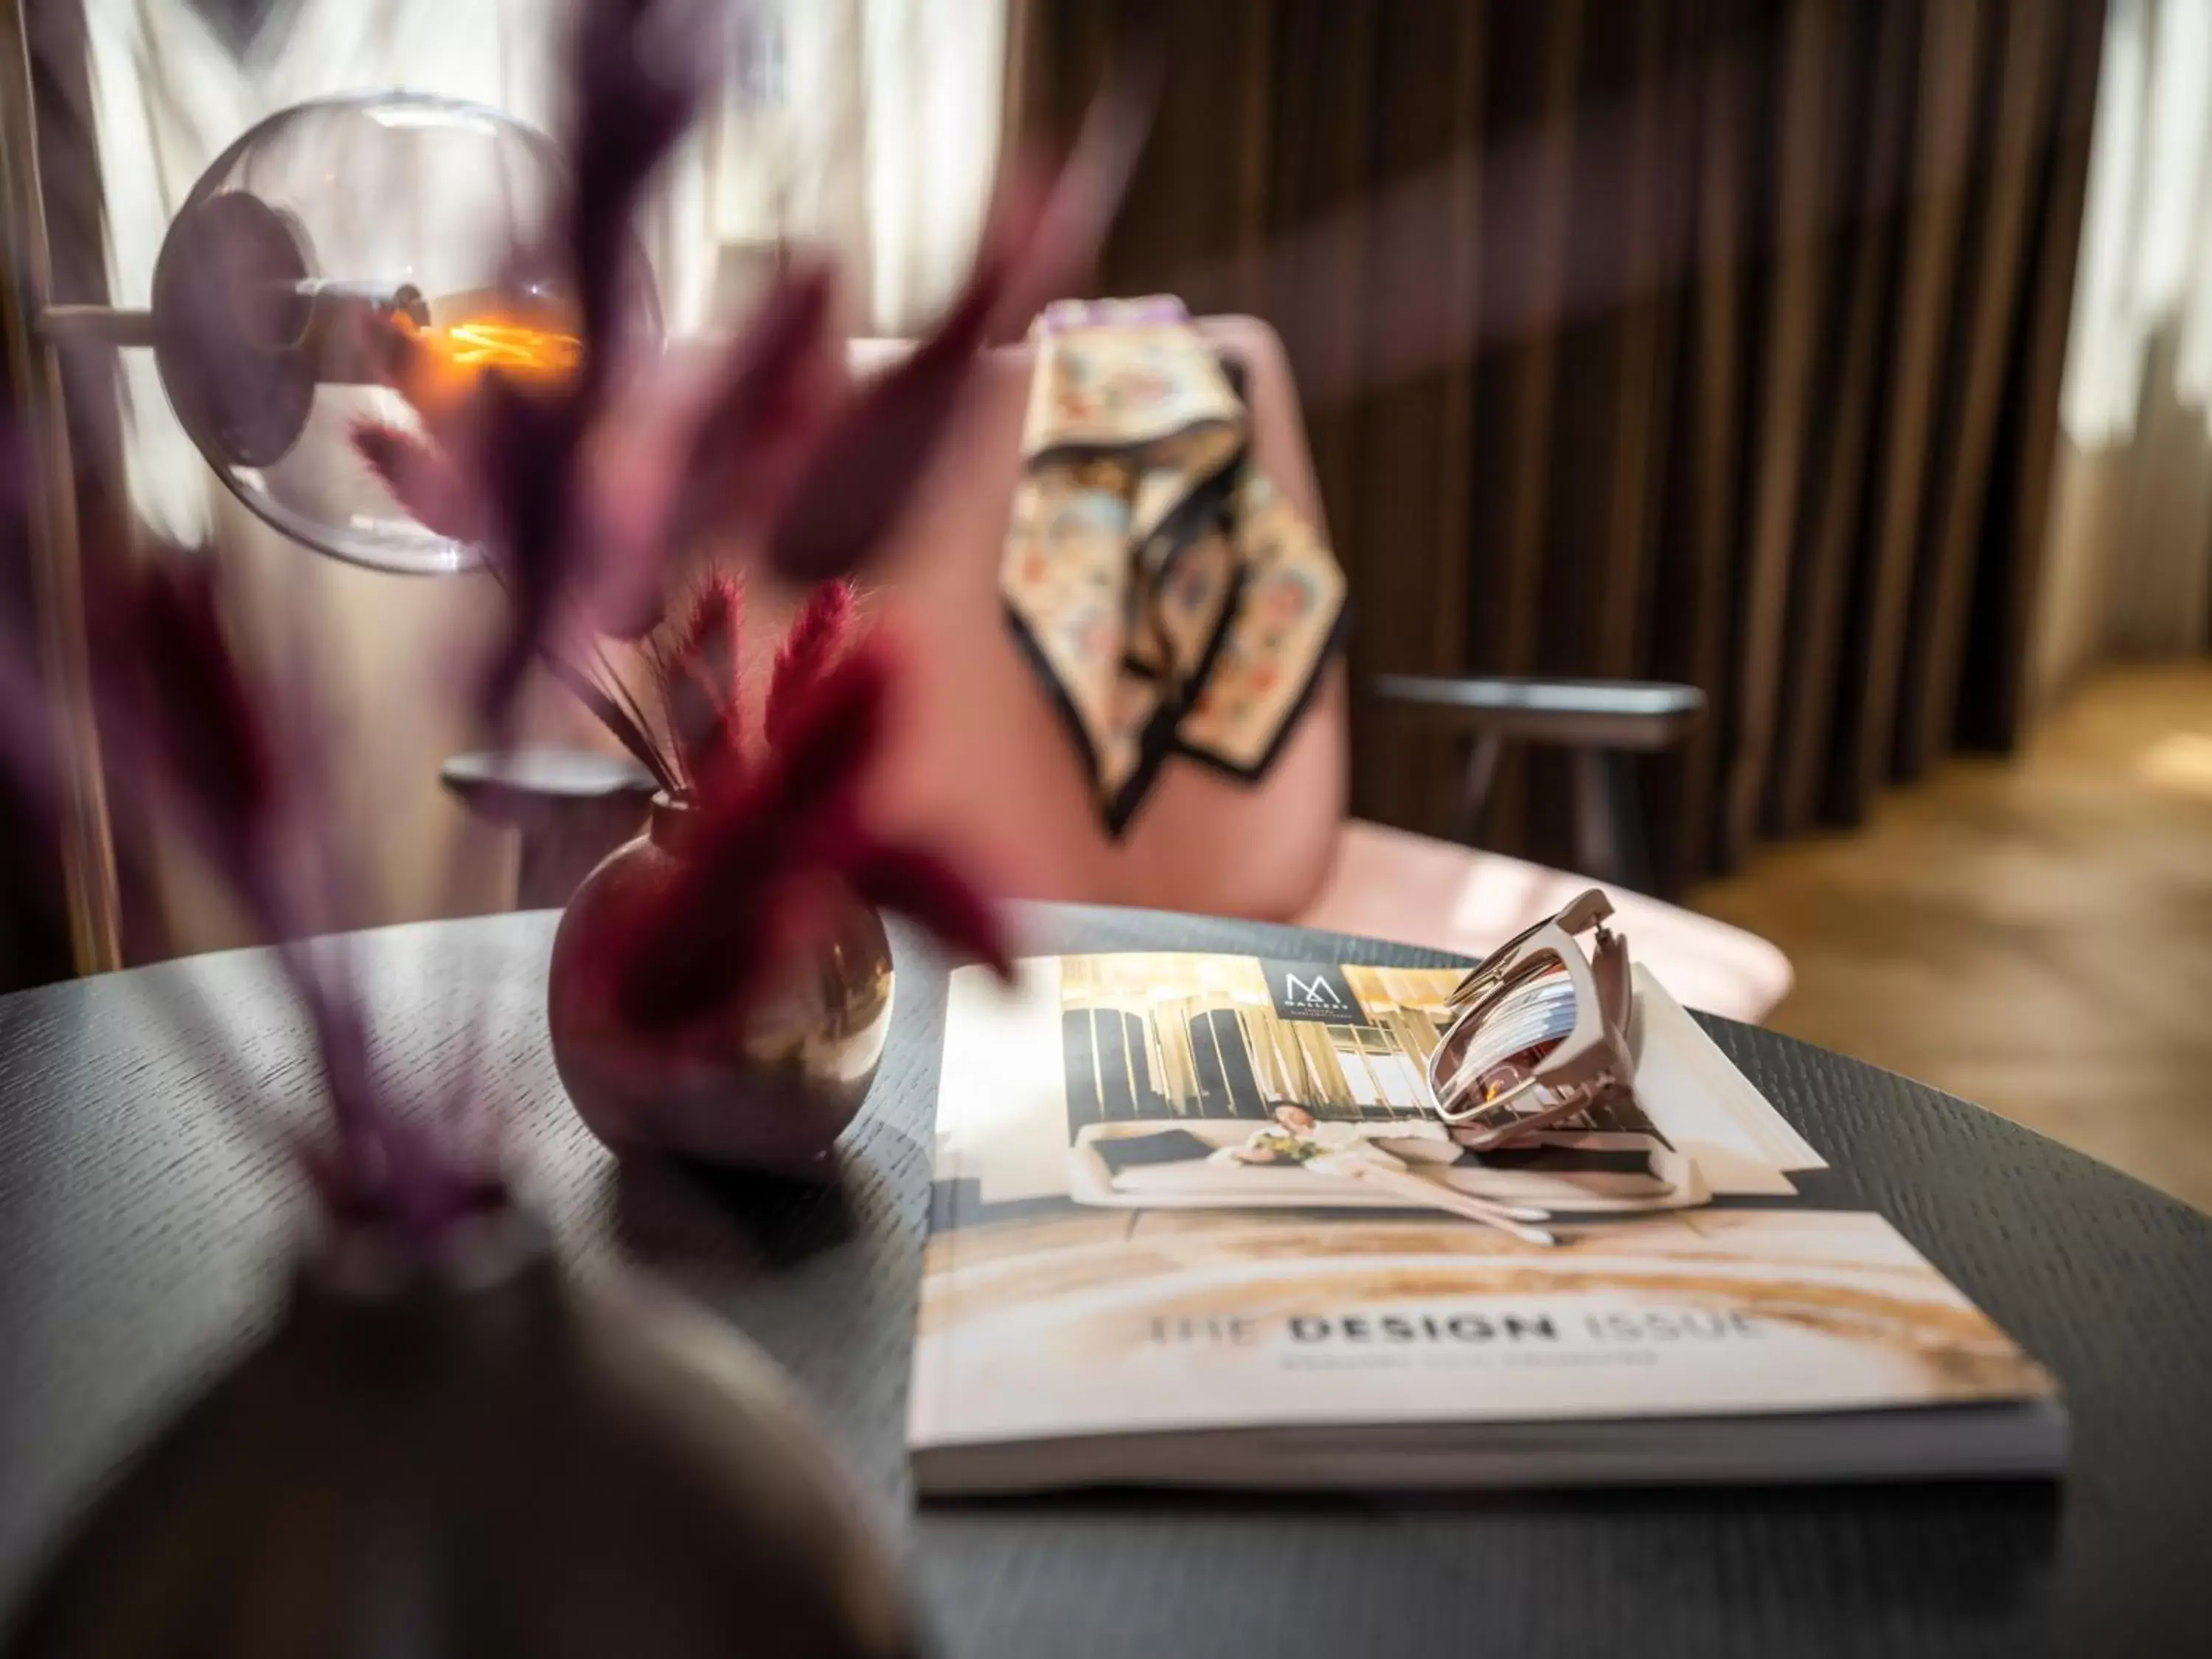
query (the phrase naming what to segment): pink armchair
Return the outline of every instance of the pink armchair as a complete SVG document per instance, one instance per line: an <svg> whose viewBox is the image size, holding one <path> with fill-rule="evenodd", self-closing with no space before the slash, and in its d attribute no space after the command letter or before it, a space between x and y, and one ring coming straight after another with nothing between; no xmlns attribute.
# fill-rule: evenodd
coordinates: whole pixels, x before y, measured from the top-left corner
<svg viewBox="0 0 2212 1659"><path fill-rule="evenodd" d="M1008 507L1018 477L1030 354L1015 347L1000 353L955 440L955 449L880 572L877 608L908 640L917 679L879 803L885 813L945 837L1019 895L1275 919L1478 955L1563 902L1589 879L1347 817L1348 706L1344 667L1336 665L1274 767L1255 786L1172 760L1121 842L1103 834L1068 738L1012 641L995 584ZM1698 694L1666 686L1385 680L1376 692L1460 725L1472 738L1463 814L1475 828L1498 750L1507 741L1562 743L1575 751L1583 854L1608 880L1633 879L1638 860L1623 753L1677 742L1703 711ZM1786 957L1756 935L1632 892L1616 890L1621 922L1638 955L1686 1003L1752 1021L1770 1012L1790 982ZM1244 366L1258 465L1317 522L1322 512L1290 368L1273 331L1252 319L1221 318L1200 325Z"/></svg>

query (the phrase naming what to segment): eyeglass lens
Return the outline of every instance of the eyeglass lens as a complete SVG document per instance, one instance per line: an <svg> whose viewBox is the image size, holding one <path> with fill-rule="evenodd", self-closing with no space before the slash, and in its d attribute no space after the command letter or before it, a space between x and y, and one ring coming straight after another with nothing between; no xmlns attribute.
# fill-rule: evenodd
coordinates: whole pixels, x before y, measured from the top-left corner
<svg viewBox="0 0 2212 1659"><path fill-rule="evenodd" d="M1448 1076L1472 1081L1477 1099L1488 1099L1522 1081L1575 1027L1577 1003L1573 982L1556 957L1529 964L1480 1015L1468 1015L1447 1047Z"/></svg>

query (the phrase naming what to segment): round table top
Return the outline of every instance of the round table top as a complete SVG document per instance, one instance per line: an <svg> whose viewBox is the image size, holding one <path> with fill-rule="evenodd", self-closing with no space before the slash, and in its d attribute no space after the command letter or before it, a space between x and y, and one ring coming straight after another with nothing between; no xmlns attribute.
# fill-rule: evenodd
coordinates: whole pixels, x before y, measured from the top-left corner
<svg viewBox="0 0 2212 1659"><path fill-rule="evenodd" d="M509 1103L523 1178L572 1250L645 1262L726 1314L796 1375L905 1547L929 1612L951 1655L1403 1654L1991 1654L2212 1651L2212 1606L2199 1577L2212 1540L2212 1221L2099 1164L1910 1081L1765 1031L1708 1021L1720 1045L1875 1207L2062 1379L2075 1422L2073 1463L2060 1485L1315 1497L1097 1494L915 1508L904 1469L903 1417L944 1012L944 968L908 933L895 932L900 979L891 1049L830 1184L803 1185L610 1158L567 1110L544 1042L542 990L554 917L541 913L380 930L354 937L386 1062L435 1080L465 1062L464 1019L480 1005L491 1037L483 1084ZM116 1458L249 1341L273 1310L298 1189L218 1103L251 1089L312 1105L303 1030L263 952L240 951L0 998L0 1613L14 1603L39 1553ZM1229 921L1106 910L1042 909L1029 917L1042 949L1188 949L1311 957L1320 936ZM1429 964L1448 959L1407 947L1362 943L1340 960ZM195 1006L228 1024L228 1045L194 1034Z"/></svg>

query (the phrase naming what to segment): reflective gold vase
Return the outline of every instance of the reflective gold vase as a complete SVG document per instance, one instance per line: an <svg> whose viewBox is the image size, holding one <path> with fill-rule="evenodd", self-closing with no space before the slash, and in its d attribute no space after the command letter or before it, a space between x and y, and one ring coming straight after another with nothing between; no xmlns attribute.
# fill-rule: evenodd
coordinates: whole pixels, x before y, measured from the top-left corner
<svg viewBox="0 0 2212 1659"><path fill-rule="evenodd" d="M612 1150L661 1149L727 1165L800 1174L827 1152L856 1114L877 1072L890 1024L894 979L888 941L878 912L842 889L830 896L817 927L759 975L744 1002L669 1031L641 1032L623 1013L613 969L639 907L655 900L679 873L685 806L657 801L647 832L608 855L571 897L556 931L549 978L549 1028L562 1083L582 1120Z"/></svg>

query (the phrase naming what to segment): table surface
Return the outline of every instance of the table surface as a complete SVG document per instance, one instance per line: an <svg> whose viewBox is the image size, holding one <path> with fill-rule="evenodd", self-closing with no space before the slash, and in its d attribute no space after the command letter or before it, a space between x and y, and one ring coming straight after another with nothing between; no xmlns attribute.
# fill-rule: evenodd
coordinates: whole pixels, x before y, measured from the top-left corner
<svg viewBox="0 0 2212 1659"><path fill-rule="evenodd" d="M388 1061L434 1079L465 1062L462 1012L478 999L493 1038L483 1085L511 1103L524 1179L572 1249L646 1262L728 1315L798 1376L903 1543L929 1613L951 1655L1265 1654L1868 1654L2212 1652L2212 1221L2096 1163L1914 1083L1770 1033L1711 1021L1721 1046L1876 1207L2060 1376L2071 1399L2076 1450L2063 1485L1277 1498L1098 1494L915 1509L904 1470L902 1426L944 1006L944 969L909 933L894 933L900 971L892 1047L830 1184L805 1186L610 1158L567 1111L544 1042L541 988L554 918L544 913L383 930L355 937ZM0 999L0 1610L14 1604L37 1553L112 1462L249 1341L272 1312L283 1239L302 1200L278 1164L226 1121L218 1102L250 1089L311 1099L302 1030L260 951L217 955ZM1334 947L1286 928L1134 912L1063 908L1029 917L1045 949L1208 949L1297 957ZM235 1041L212 1044L170 1018L191 997L228 1019ZM1419 964L1449 960L1411 947L1357 944L1341 959Z"/></svg>

